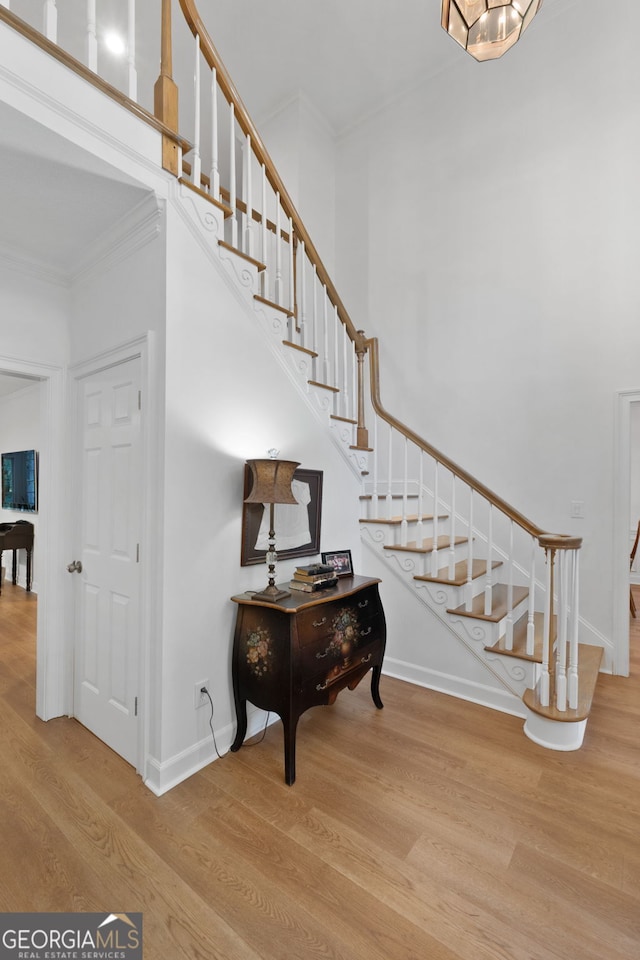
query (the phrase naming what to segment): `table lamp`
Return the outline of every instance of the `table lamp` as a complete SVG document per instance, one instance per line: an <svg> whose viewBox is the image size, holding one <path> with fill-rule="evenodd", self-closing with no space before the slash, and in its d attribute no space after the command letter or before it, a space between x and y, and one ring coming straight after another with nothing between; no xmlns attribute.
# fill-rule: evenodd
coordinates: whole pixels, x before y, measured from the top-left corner
<svg viewBox="0 0 640 960"><path fill-rule="evenodd" d="M245 499L244 503L261 503L269 506L269 543L265 558L268 569L268 584L264 590L254 595L255 599L276 601L290 595L290 592L278 588L275 583L275 568L277 557L275 546L274 504L297 504L291 488L294 472L300 464L296 462L271 458L247 460L251 473L252 484L249 494Z"/></svg>

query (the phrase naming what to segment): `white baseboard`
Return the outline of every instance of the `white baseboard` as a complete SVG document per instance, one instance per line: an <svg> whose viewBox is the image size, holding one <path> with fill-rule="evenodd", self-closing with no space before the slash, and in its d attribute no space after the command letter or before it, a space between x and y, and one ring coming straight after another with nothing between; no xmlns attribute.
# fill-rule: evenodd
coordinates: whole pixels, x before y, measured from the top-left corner
<svg viewBox="0 0 640 960"><path fill-rule="evenodd" d="M147 759L146 774L143 778L145 785L158 797L165 793L219 758L216 752L211 734L207 737L166 761L161 762L151 757ZM264 729L267 716L265 712L257 709L251 710L249 705L247 724L247 739L257 735ZM219 753L223 757L229 750L235 736L235 723L231 723L216 732L216 742ZM280 719L277 714L270 713L268 726Z"/></svg>
<svg viewBox="0 0 640 960"><path fill-rule="evenodd" d="M505 689L499 689L476 682L466 680L394 659L387 656L384 661L383 674L423 687L525 719L527 715L526 708L520 699Z"/></svg>

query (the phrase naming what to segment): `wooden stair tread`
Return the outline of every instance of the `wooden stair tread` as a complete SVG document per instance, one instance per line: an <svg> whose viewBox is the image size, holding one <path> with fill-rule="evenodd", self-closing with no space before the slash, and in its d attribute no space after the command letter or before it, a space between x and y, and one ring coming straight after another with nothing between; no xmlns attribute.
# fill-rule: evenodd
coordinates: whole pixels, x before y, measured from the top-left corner
<svg viewBox="0 0 640 960"><path fill-rule="evenodd" d="M438 583L454 586L461 586L467 582L468 578L468 564L466 559L457 563L454 568L454 578L451 579L448 574L448 567L442 567L435 576L427 575L415 575L413 580ZM484 560L477 559L472 561L472 579L476 579L485 574L487 570L487 562ZM502 561L492 561L492 569L502 565Z"/></svg>
<svg viewBox="0 0 640 960"><path fill-rule="evenodd" d="M578 644L578 705L576 709L559 710L554 706L545 707L540 704L537 691L533 689L527 689L524 694L523 701L527 707L537 714L551 720L563 722L575 722L586 720L589 716L597 682L603 654L603 648L587 644Z"/></svg>
<svg viewBox="0 0 640 960"><path fill-rule="evenodd" d="M493 587L492 596L492 611L488 616L484 612L484 594L474 597L471 606L471 610L467 611L465 605L455 608L448 608L446 613L494 622L498 622L504 618L508 612L507 600L508 596L508 586L504 584L498 584ZM528 596L528 587L513 586L513 609Z"/></svg>
<svg viewBox="0 0 640 960"><path fill-rule="evenodd" d="M396 544L392 545L385 545L383 549L414 553L424 554L433 552L434 546L433 538L426 538L419 543L416 541L410 541L405 545ZM438 550L450 547L450 537L444 535L438 537L437 546ZM464 537L455 537L454 542L457 545L468 542L468 539Z"/></svg>
<svg viewBox="0 0 640 960"><path fill-rule="evenodd" d="M313 358L317 358L318 354L314 351L308 348L306 348L300 345L287 340L283 340L282 342L284 346L291 348L304 353L308 355Z"/></svg>
<svg viewBox="0 0 640 960"><path fill-rule="evenodd" d="M330 419L351 424L353 425L357 425L357 420L346 417L341 416L334 414L330 414Z"/></svg>
<svg viewBox="0 0 640 960"><path fill-rule="evenodd" d="M336 393L340 392L339 388L319 381L311 380L307 380L309 385L318 387Z"/></svg>
<svg viewBox="0 0 640 960"><path fill-rule="evenodd" d="M501 637L495 644L485 646L486 651L538 663L542 662L544 634L544 614L540 612L534 612L534 654L530 655L526 653L526 645L528 621L528 613L524 614L514 625L513 632L513 650L508 650L505 646L505 636ZM553 635L555 641L557 617L553 617Z"/></svg>
<svg viewBox="0 0 640 960"><path fill-rule="evenodd" d="M385 525L398 525L402 524L403 520L402 516L396 516L389 518L360 518L359 523L365 523ZM420 519L420 516L416 514L404 517L405 522L417 522L421 519L423 521L431 521L435 518L430 514L424 514ZM438 519L448 519L448 515L439 515Z"/></svg>
<svg viewBox="0 0 640 960"><path fill-rule="evenodd" d="M293 313L287 308L258 294L254 294L254 299L258 302L270 307L285 314L288 317L292 317Z"/></svg>
<svg viewBox="0 0 640 960"><path fill-rule="evenodd" d="M219 238L218 245L224 249L230 252L254 266L255 266L258 272L262 272L266 269L266 265L223 240Z"/></svg>
<svg viewBox="0 0 640 960"><path fill-rule="evenodd" d="M219 200L214 197L201 188L197 186L185 177L180 177L178 182L194 192L207 201L218 208L224 215L225 219L232 216L233 212L230 206Z"/></svg>

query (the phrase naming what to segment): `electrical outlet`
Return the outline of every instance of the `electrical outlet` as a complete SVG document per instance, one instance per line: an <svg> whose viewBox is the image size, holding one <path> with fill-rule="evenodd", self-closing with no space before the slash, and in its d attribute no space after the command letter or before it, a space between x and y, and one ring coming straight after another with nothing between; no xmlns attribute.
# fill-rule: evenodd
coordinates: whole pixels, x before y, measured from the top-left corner
<svg viewBox="0 0 640 960"><path fill-rule="evenodd" d="M202 688L209 689L209 682L207 678L198 682L194 686L194 708L197 709L203 706L209 705L209 698L206 693L201 692Z"/></svg>

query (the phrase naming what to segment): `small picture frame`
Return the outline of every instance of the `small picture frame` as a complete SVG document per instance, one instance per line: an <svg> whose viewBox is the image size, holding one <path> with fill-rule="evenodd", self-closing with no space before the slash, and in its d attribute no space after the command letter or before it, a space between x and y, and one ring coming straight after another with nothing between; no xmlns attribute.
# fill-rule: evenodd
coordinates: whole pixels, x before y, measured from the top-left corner
<svg viewBox="0 0 640 960"><path fill-rule="evenodd" d="M344 577L353 576L353 568L351 551L347 549L338 551L322 552L321 557L322 563L331 566L334 570L338 578Z"/></svg>

